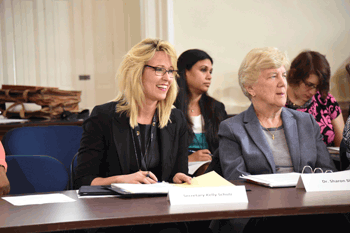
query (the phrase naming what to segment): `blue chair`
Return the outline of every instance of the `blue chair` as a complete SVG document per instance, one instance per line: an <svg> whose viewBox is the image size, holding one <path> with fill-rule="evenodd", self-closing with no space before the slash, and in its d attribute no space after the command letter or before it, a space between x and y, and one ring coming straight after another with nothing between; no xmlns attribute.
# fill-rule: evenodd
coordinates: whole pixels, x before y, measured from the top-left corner
<svg viewBox="0 0 350 233"><path fill-rule="evenodd" d="M77 159L79 155L79 152L77 152L74 156L71 162L70 169L70 189L73 190L77 188L77 186L76 188L74 184L75 176L75 169L77 165Z"/></svg>
<svg viewBox="0 0 350 233"><path fill-rule="evenodd" d="M72 159L77 152L80 146L80 142L83 131L82 127L78 126L59 126L45 126L21 127L12 129L5 134L2 140L6 155L47 155L56 158L64 164L67 170L69 170Z"/></svg>
<svg viewBox="0 0 350 233"><path fill-rule="evenodd" d="M56 159L52 157L44 155L12 155L5 158L8 166L7 172L7 176L9 180L10 184L10 194L19 194L40 192L63 191L68 187L69 179L68 171L62 163Z"/></svg>

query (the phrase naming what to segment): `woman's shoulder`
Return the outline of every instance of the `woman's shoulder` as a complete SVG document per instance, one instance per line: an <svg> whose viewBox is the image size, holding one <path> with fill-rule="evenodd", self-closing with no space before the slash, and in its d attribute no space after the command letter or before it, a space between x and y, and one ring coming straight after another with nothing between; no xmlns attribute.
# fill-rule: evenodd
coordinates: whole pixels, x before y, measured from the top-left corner
<svg viewBox="0 0 350 233"><path fill-rule="evenodd" d="M223 103L216 99L208 95L206 95L206 98L211 101L212 101L212 102L214 105L214 107L219 108L225 108L225 105Z"/></svg>
<svg viewBox="0 0 350 233"><path fill-rule="evenodd" d="M116 111L116 108L117 102L113 101L107 103L95 106L92 111L90 117L92 117L100 115L114 115Z"/></svg>
<svg viewBox="0 0 350 233"><path fill-rule="evenodd" d="M321 93L319 91L314 95L313 100L313 101L317 103L318 104L329 106L332 105L338 105L338 104L334 96L330 93L327 94L326 98L323 99Z"/></svg>
<svg viewBox="0 0 350 233"><path fill-rule="evenodd" d="M301 122L308 124L311 122L309 121L315 120L313 116L309 113L307 112L303 112L292 109L291 108L283 107L283 113L282 117L285 116L292 116L296 121Z"/></svg>
<svg viewBox="0 0 350 233"><path fill-rule="evenodd" d="M174 107L175 108L172 108L170 116L170 120L173 121L173 120L178 121L186 121L185 117L182 111Z"/></svg>
<svg viewBox="0 0 350 233"><path fill-rule="evenodd" d="M222 125L226 125L230 126L235 125L243 125L244 123L244 119L246 114L248 110L246 110L236 115L229 117L221 122Z"/></svg>

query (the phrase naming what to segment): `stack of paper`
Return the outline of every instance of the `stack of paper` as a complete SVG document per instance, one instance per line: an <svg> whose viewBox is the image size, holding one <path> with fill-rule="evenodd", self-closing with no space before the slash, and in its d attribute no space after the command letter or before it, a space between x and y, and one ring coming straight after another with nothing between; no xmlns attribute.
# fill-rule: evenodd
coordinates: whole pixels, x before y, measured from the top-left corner
<svg viewBox="0 0 350 233"><path fill-rule="evenodd" d="M219 175L214 171L212 171L210 172L197 177L193 178L190 185L186 183L180 184L173 184L173 186L180 187L188 188L201 187L211 187L230 186L234 186L233 184L225 179Z"/></svg>
<svg viewBox="0 0 350 233"><path fill-rule="evenodd" d="M299 177L300 177L300 173L297 173L293 172L291 173L270 174L256 175L249 175L245 176L245 175L240 176L240 178L246 179L248 181L269 187L293 187L297 185Z"/></svg>
<svg viewBox="0 0 350 233"><path fill-rule="evenodd" d="M207 160L209 161L201 161L189 162L189 166L188 167L190 176L191 175L192 175L202 166L206 164L211 162L211 160Z"/></svg>

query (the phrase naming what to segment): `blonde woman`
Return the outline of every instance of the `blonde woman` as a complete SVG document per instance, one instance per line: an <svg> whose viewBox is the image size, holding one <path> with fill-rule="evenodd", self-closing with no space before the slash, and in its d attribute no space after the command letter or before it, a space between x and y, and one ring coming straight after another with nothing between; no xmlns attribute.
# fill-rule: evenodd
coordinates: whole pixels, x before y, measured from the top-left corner
<svg viewBox="0 0 350 233"><path fill-rule="evenodd" d="M75 177L75 185L78 189L81 185L109 185L113 183L137 183L148 184L163 181L179 183L186 182L190 183L191 178L187 176L188 168L187 148L181 145L186 145L188 138L186 121L181 111L172 107L177 95L177 85L176 81L177 71L177 57L174 48L168 42L157 39L145 39L133 47L126 55L120 66L117 76L119 82L120 94L114 101L95 107L90 116L83 124L84 132L82 137Z"/></svg>

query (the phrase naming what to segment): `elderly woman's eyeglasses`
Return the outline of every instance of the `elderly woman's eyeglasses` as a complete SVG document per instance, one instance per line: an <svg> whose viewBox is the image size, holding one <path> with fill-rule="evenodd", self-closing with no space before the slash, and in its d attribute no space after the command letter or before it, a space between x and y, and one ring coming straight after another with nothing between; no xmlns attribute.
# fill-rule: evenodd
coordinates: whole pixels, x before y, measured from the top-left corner
<svg viewBox="0 0 350 233"><path fill-rule="evenodd" d="M167 72L169 76L170 77L172 78L176 76L178 72L176 71L178 70L166 70L165 68L159 67L154 67L149 65L145 65L145 67L148 67L154 69L156 75L158 76L162 76Z"/></svg>
<svg viewBox="0 0 350 233"><path fill-rule="evenodd" d="M303 80L303 81L305 85L308 89L312 89L317 90L318 89L318 85L316 85L305 80Z"/></svg>

